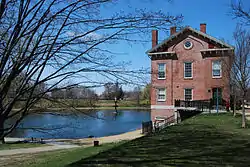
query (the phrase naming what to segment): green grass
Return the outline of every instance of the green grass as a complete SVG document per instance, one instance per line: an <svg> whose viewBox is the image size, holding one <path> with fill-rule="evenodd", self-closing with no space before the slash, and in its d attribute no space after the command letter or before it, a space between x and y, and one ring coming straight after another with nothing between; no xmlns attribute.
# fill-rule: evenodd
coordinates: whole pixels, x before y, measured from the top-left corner
<svg viewBox="0 0 250 167"><path fill-rule="evenodd" d="M88 108L103 109L112 109L113 111L115 105L114 100L103 100L91 101L84 99L59 99L58 101L61 103L51 102L47 100L43 100L37 103L33 109L45 108L56 109L58 112L58 109L66 109L70 107L68 106L73 106L76 108L83 108L90 109ZM143 109L147 108L150 109L150 105L149 101L145 100L141 100L139 105L138 103L137 105L137 101L129 100L121 100L116 104L118 105L117 109L138 109L142 108ZM22 106L21 104L15 106L16 109L20 108Z"/></svg>
<svg viewBox="0 0 250 167"><path fill-rule="evenodd" d="M130 106L118 106L117 109L118 110L132 109L133 110L147 110L147 111L151 108L149 107L144 107ZM109 106L105 107L104 106L102 107L96 107L93 109L100 110L115 110L115 107L110 106L109 108Z"/></svg>
<svg viewBox="0 0 250 167"><path fill-rule="evenodd" d="M181 124L167 128L159 133L141 138L124 144L104 152L88 158L85 158L70 165L67 167L88 166L102 166L104 167L109 166L117 166L121 167L126 166L142 167L171 166L245 166L249 166L250 162L250 129L240 129L240 117L233 118L230 114L216 115L200 115L187 120Z"/></svg>
<svg viewBox="0 0 250 167"><path fill-rule="evenodd" d="M16 162L13 164L7 164L10 166L30 167L62 167L81 160L82 158L86 158L97 154L100 153L124 143L125 142L121 142L119 143L115 143L105 144L98 147L97 147L78 148L67 150L54 151L50 152L42 153L30 156L24 161Z"/></svg>
<svg viewBox="0 0 250 167"><path fill-rule="evenodd" d="M0 144L0 151L3 150L17 149L20 148L29 148L36 147L49 146L45 144L33 143L7 143L5 144Z"/></svg>
<svg viewBox="0 0 250 167"><path fill-rule="evenodd" d="M136 167L181 166L189 167L198 166L249 166L250 162L250 129L240 129L240 116L234 117L230 114L213 114L209 115L199 115L189 119L175 126L168 127L160 132L150 135L128 142L104 145L100 147L81 148L55 152L51 152L35 155L31 158L20 164L17 166L38 166L55 167L59 166L74 167L84 166L91 167L101 166L102 167L122 167L129 166Z"/></svg>

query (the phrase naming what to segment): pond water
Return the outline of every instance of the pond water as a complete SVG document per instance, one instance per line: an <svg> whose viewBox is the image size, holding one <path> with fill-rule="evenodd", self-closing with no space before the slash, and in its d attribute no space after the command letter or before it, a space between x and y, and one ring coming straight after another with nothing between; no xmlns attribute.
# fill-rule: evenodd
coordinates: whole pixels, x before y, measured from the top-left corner
<svg viewBox="0 0 250 167"><path fill-rule="evenodd" d="M21 123L18 129L15 130L9 137L13 137L32 138L30 137L49 139L47 138L64 139L70 138L72 139L81 138L85 138L90 136L99 137L115 135L135 130L141 128L141 123L144 121L149 121L151 117L150 116L150 111L123 110L118 110L117 114L114 110L102 110L98 111L94 111L87 114L79 113L75 114L71 114L63 113L62 115L59 113L45 113L33 114L26 117Z"/></svg>

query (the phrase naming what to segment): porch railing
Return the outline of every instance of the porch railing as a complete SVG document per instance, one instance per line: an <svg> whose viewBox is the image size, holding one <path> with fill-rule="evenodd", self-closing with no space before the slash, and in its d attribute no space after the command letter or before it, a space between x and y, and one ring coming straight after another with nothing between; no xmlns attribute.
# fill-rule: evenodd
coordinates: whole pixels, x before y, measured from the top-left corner
<svg viewBox="0 0 250 167"><path fill-rule="evenodd" d="M207 110L211 110L212 108L212 104L211 100L198 100L190 101L180 100L176 99L174 105L176 107L192 108L194 108L194 109L203 111Z"/></svg>

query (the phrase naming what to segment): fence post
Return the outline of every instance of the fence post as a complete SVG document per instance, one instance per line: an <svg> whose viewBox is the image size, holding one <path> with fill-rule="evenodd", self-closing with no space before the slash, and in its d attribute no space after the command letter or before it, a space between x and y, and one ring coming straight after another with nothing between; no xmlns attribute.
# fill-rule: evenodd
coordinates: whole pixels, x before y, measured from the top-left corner
<svg viewBox="0 0 250 167"><path fill-rule="evenodd" d="M175 110L174 112L175 124L178 124L179 121L178 118L179 115L178 110Z"/></svg>
<svg viewBox="0 0 250 167"><path fill-rule="evenodd" d="M153 125L151 120L149 123L149 133L152 133L153 131Z"/></svg>

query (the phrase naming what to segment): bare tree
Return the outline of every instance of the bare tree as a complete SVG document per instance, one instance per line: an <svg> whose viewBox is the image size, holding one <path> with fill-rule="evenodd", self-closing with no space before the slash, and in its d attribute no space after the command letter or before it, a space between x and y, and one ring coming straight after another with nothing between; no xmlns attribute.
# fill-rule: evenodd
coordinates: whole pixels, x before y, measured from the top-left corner
<svg viewBox="0 0 250 167"><path fill-rule="evenodd" d="M27 0L1 0L0 9L0 57L1 61L0 66L0 141L4 144L4 137L10 133L16 128L23 118L29 114L32 107L49 93L56 89L65 89L79 84L93 86L99 86L105 84L93 79L90 75L94 73L105 77L110 80L116 80L116 78L123 82L130 83L131 81L130 76L135 77L143 71L138 72L126 70L122 64L116 64L112 62L112 50L108 50L106 46L125 40L128 41L133 34L137 35L149 32L151 28L167 29L172 24L178 24L182 20L182 16L172 16L159 11L149 11L137 9L130 13L121 12L103 16L101 10L105 8L105 5L115 5L120 1L106 0L39 0L35 1ZM8 96L15 81L19 76L18 83L15 88L15 92L9 99ZM24 101L23 106L17 110L13 111L13 107L21 100ZM39 86L45 84L47 87L38 93L36 91ZM15 118L12 124L5 125L6 121ZM73 85L66 84L73 80Z"/></svg>
<svg viewBox="0 0 250 167"><path fill-rule="evenodd" d="M248 25L249 27L250 23L250 8L249 8L245 5L243 4L241 0L238 1L234 3L232 1L231 5L232 13L233 17L237 19L242 23L245 25Z"/></svg>
<svg viewBox="0 0 250 167"><path fill-rule="evenodd" d="M151 86L151 84L146 84L142 91L142 99L147 101L145 102L149 105L150 104L151 96L150 92Z"/></svg>
<svg viewBox="0 0 250 167"><path fill-rule="evenodd" d="M240 92L240 98L242 106L242 128L246 127L245 107L245 103L247 96L247 92L250 86L250 32L246 30L244 30L241 26L237 26L237 27L234 33L235 47L235 55L233 61L231 73L231 78L235 86Z"/></svg>

